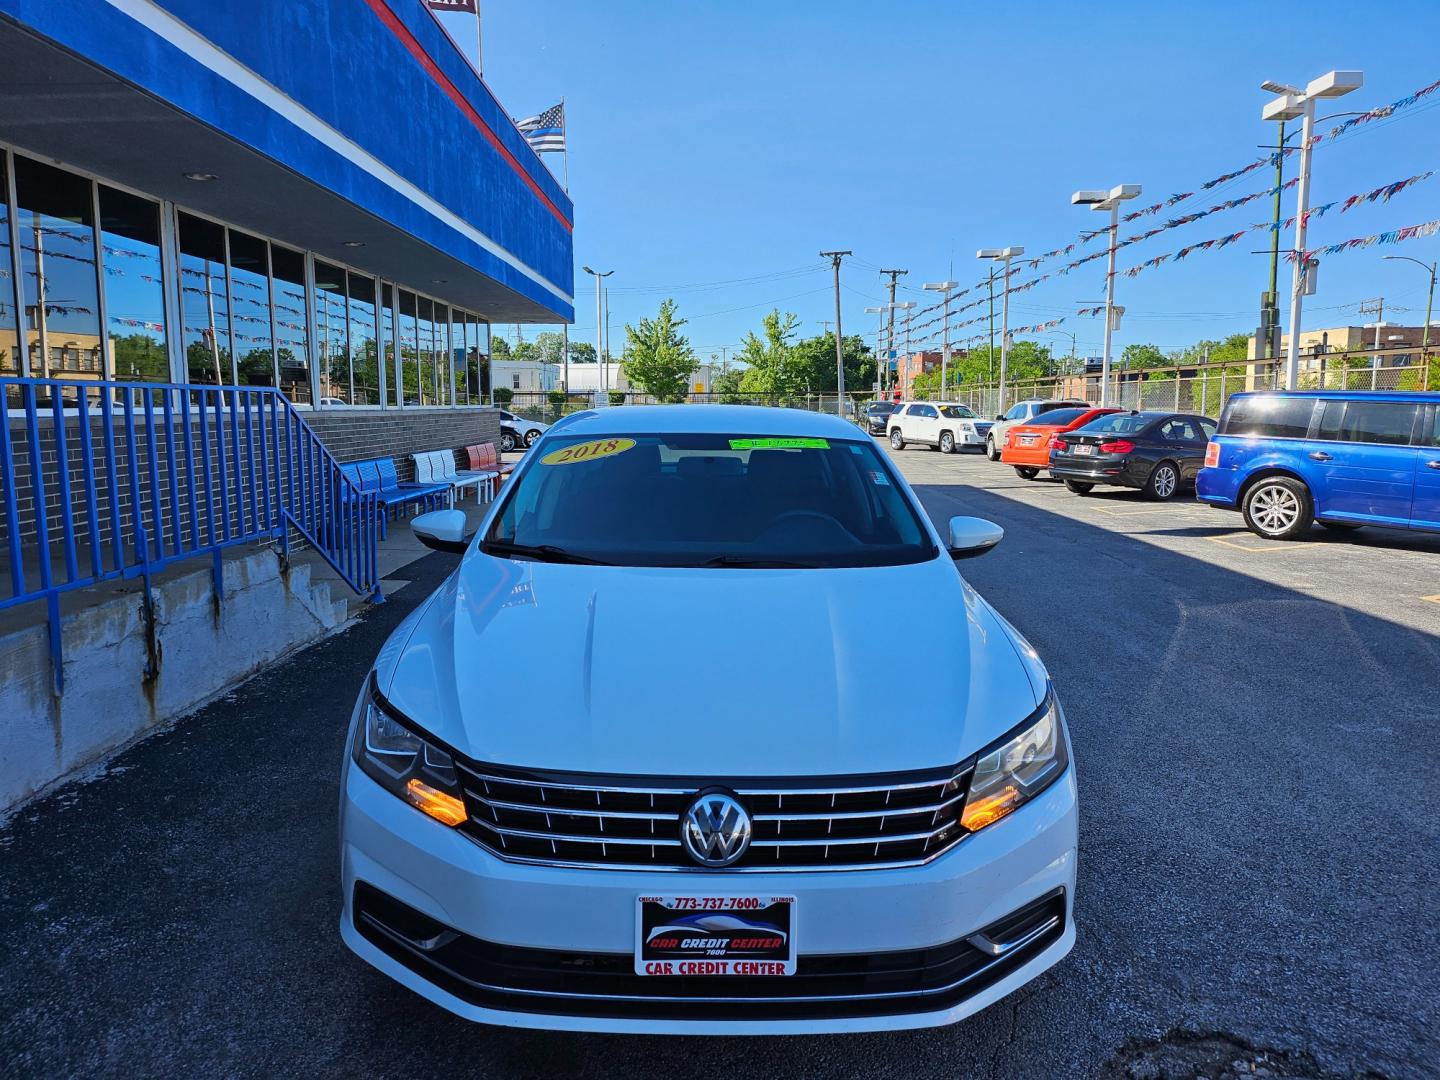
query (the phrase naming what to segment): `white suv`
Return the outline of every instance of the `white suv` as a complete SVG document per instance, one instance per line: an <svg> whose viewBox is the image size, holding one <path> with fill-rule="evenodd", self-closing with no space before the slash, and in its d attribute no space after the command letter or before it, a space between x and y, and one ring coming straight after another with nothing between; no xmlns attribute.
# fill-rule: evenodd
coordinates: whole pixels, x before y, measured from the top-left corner
<svg viewBox="0 0 1440 1080"><path fill-rule="evenodd" d="M1087 402L1077 399L1028 398L1015 403L989 427L985 445L986 454L993 461L999 461L1009 428L1015 425L1028 423L1042 413L1059 408L1086 406Z"/></svg>
<svg viewBox="0 0 1440 1080"><path fill-rule="evenodd" d="M904 449L907 443L921 443L937 448L943 453L951 453L960 447L983 447L991 423L980 419L968 407L952 403L920 401L900 405L887 419L887 431L891 447L896 450Z"/></svg>

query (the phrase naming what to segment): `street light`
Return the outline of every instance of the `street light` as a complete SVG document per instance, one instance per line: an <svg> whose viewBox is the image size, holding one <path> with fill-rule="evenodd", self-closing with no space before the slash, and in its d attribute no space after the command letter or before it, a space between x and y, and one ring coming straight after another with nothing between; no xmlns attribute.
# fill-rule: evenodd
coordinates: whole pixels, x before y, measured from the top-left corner
<svg viewBox="0 0 1440 1080"><path fill-rule="evenodd" d="M1111 349L1113 332L1116 328L1116 311L1114 303L1115 265L1118 232L1119 208L1124 201L1135 198L1141 193L1141 185L1121 184L1107 191L1083 190L1072 194L1071 202L1075 205L1088 205L1095 211L1108 211L1110 215L1107 273L1106 310L1101 375L1101 407L1109 406Z"/></svg>
<svg viewBox="0 0 1440 1080"><path fill-rule="evenodd" d="M883 316L888 309L888 304L878 306L868 306L863 310L867 313L876 313L882 315L879 325L876 330L876 374L875 391L877 400L883 395L883 378L882 357L884 333L884 321Z"/></svg>
<svg viewBox="0 0 1440 1080"><path fill-rule="evenodd" d="M603 339L602 288L602 279L613 274L613 270L602 272L596 271L587 265L582 267L583 271L595 277L596 293L596 358L600 365L598 383L602 392L607 388L608 376L606 360L603 350L604 346Z"/></svg>
<svg viewBox="0 0 1440 1080"><path fill-rule="evenodd" d="M1429 288L1424 326L1422 330L1422 358L1426 357L1428 350L1428 341L1436 280L1438 263L1427 263L1415 258L1404 256L1385 255L1381 258L1388 260L1409 261L1423 267L1429 273Z"/></svg>
<svg viewBox="0 0 1440 1080"><path fill-rule="evenodd" d="M1262 119L1283 121L1302 118L1302 130L1293 260L1291 310L1286 365L1286 389L1296 389L1298 385L1302 302L1309 269L1305 246L1316 100L1344 96L1363 85L1363 73L1356 71L1332 71L1311 81L1302 92L1295 87L1273 82L1262 83L1262 88L1277 95L1262 108Z"/></svg>
<svg viewBox="0 0 1440 1080"><path fill-rule="evenodd" d="M950 304L951 294L958 286L958 281L945 281L934 283L927 283L922 287L927 290L941 292L943 296L944 311L943 321L942 368L941 397L945 401L948 393L948 363L950 356L949 327Z"/></svg>
<svg viewBox="0 0 1440 1080"><path fill-rule="evenodd" d="M986 248L977 251L977 258L1002 261L1004 266L1004 288L1002 306L1002 338L1001 361L999 381L999 412L1004 413L1008 358L1010 342L1008 323L1008 306L1011 259L1024 253L1024 246L1012 246L1003 248Z"/></svg>

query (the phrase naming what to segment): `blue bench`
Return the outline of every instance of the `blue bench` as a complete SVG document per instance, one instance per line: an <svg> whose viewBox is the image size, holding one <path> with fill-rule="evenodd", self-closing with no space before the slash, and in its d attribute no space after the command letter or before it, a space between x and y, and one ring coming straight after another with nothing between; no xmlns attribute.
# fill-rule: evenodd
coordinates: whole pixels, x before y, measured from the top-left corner
<svg viewBox="0 0 1440 1080"><path fill-rule="evenodd" d="M364 461L341 464L341 469L363 492L374 495L381 509L381 538L385 538L388 515L391 508L401 511L412 504L427 510L441 502L450 503L451 489L448 484L431 484L400 482L392 458L378 458Z"/></svg>

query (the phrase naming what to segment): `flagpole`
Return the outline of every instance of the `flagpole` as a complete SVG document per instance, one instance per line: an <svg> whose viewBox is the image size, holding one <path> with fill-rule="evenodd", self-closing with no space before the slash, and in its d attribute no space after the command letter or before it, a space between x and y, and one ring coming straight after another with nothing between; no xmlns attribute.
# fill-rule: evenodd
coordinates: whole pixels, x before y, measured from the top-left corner
<svg viewBox="0 0 1440 1080"><path fill-rule="evenodd" d="M565 118L565 99L562 95L561 104L562 135L563 143L562 157L563 165L563 186L568 196L568 125Z"/></svg>
<svg viewBox="0 0 1440 1080"><path fill-rule="evenodd" d="M477 73L483 78L483 59L482 40L481 17L481 0L475 0L476 30L477 41L476 62Z"/></svg>

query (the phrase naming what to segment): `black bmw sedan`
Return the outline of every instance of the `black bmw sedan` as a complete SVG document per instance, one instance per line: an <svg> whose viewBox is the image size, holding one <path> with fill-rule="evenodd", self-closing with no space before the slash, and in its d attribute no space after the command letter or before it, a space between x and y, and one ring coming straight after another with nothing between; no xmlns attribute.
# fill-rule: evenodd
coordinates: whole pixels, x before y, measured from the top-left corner
<svg viewBox="0 0 1440 1080"><path fill-rule="evenodd" d="M862 423L866 432L872 435L884 435L886 431L887 421L890 414L900 407L900 403L884 400L873 400L864 406L862 412Z"/></svg>
<svg viewBox="0 0 1440 1080"><path fill-rule="evenodd" d="M1131 411L1105 415L1083 427L1056 436L1051 443L1048 470L1075 494L1086 495L1097 485L1117 485L1141 489L1148 498L1164 500L1174 497L1182 488L1192 487L1204 460L1207 442L1217 429L1216 421L1199 415L1156 411Z"/></svg>

